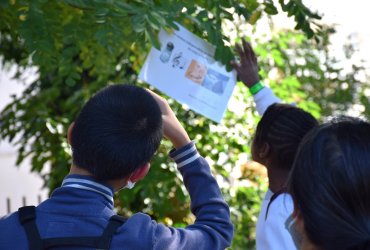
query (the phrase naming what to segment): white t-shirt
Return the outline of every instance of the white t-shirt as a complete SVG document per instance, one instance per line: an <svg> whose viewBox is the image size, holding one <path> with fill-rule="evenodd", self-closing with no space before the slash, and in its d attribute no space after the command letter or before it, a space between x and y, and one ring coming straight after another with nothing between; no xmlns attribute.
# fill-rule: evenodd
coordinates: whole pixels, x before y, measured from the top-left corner
<svg viewBox="0 0 370 250"><path fill-rule="evenodd" d="M275 103L279 103L282 101L277 97L275 95L271 89L266 86L253 96L255 104L256 104L256 109L261 116L262 116L266 109L271 105Z"/></svg>
<svg viewBox="0 0 370 250"><path fill-rule="evenodd" d="M269 188L265 196L263 201L258 219L256 231L256 246L257 250L295 250L296 248L292 238L285 226L285 222L292 213L294 208L292 199L290 195L286 193L282 193L274 200L271 203L268 211L267 218L266 217L267 208L273 193Z"/></svg>
<svg viewBox="0 0 370 250"><path fill-rule="evenodd" d="M257 250L295 250L296 248L293 240L285 226L286 221L293 211L294 208L292 199L290 195L286 193L280 194L270 205L267 218L266 217L267 208L273 193L269 188L262 203L257 225L256 232L256 244ZM253 96L258 113L262 116L267 108L274 103L279 103L282 101L277 97L276 97L270 88L265 87Z"/></svg>

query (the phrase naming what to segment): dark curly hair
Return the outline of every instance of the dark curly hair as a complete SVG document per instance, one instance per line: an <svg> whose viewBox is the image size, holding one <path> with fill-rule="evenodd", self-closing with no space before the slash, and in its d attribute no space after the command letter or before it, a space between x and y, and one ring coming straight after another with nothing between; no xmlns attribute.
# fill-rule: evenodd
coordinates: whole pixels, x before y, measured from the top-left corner
<svg viewBox="0 0 370 250"><path fill-rule="evenodd" d="M304 136L313 128L318 125L317 120L309 113L299 108L292 105L276 103L277 104L270 105L264 113L259 123L258 123L254 140L254 145L258 148L264 143L268 143L272 151L277 157L277 166L286 169L291 169L298 146Z"/></svg>

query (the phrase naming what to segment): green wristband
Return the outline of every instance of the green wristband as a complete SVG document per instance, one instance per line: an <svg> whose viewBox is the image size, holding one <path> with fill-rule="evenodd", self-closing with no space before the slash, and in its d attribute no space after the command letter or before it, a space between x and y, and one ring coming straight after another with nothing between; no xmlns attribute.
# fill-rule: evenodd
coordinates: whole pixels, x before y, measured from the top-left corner
<svg viewBox="0 0 370 250"><path fill-rule="evenodd" d="M257 94L257 93L265 87L263 85L260 81L256 83L251 87L249 88L249 92L253 95Z"/></svg>

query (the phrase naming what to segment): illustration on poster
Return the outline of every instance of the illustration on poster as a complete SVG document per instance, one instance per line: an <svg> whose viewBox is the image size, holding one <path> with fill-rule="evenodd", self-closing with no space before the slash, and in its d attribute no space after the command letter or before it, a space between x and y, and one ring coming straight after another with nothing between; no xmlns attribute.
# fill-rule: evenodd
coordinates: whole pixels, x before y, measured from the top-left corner
<svg viewBox="0 0 370 250"><path fill-rule="evenodd" d="M172 52L174 48L174 46L172 42L168 42L164 48L164 49L161 54L160 56L160 60L164 63L167 63L169 60L171 56Z"/></svg>
<svg viewBox="0 0 370 250"><path fill-rule="evenodd" d="M220 122L227 108L228 102L232 94L236 81L236 75L235 71L227 71L225 67L214 59L215 47L195 35L179 24L179 29L170 33L165 30L161 30L158 35L159 41L162 45L160 50L153 47L150 52L139 74L139 78L183 104L186 104L191 109L211 119L216 122Z"/></svg>
<svg viewBox="0 0 370 250"><path fill-rule="evenodd" d="M210 68L208 68L207 73L205 77L203 83L202 81L202 86L203 86L208 89L217 94L222 95L229 79L230 78Z"/></svg>
<svg viewBox="0 0 370 250"><path fill-rule="evenodd" d="M184 57L182 52L180 52L175 54L172 60L172 67L175 68L184 69L187 63L187 59Z"/></svg>
<svg viewBox="0 0 370 250"><path fill-rule="evenodd" d="M229 79L230 78L216 71L211 68L207 68L207 66L193 59L186 72L185 75L187 78L196 83L217 94L222 95Z"/></svg>
<svg viewBox="0 0 370 250"><path fill-rule="evenodd" d="M204 80L207 70L207 69L206 65L202 64L197 61L193 59L190 64L185 74L186 77L192 81L198 84L202 84L203 80Z"/></svg>

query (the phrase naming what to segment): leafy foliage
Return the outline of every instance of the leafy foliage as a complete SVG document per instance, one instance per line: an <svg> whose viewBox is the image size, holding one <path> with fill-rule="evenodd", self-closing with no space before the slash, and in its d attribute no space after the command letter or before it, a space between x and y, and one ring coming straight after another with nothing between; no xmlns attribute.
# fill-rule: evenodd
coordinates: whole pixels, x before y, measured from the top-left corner
<svg viewBox="0 0 370 250"><path fill-rule="evenodd" d="M47 186L52 190L60 185L61 181L69 171L70 150L65 137L68 126L91 95L108 84L125 83L146 85L137 81L137 74L151 45L160 48L156 35L161 28L169 30L178 28L176 23L180 23L217 47L215 58L227 64L233 56L228 30L223 30L224 20L233 21L235 17L254 26L262 15L276 15L280 10L272 0L258 1L254 0L182 1L171 0L159 1L125 1L77 0L51 1L1 0L0 6L0 53L3 64L18 64L16 78L20 78L24 69L33 66L37 67L38 78L28 86L20 98L16 98L1 112L0 129L0 138L13 142L19 147L18 164L28 157L32 158L32 171L41 172L48 164L52 170L44 176ZM236 227L233 249L254 248L254 229L261 196L266 187L266 179L255 169L243 163L248 160L250 140L258 119L250 95L240 82L233 96L233 108L227 112L223 123L218 125L170 100L171 105L193 139L197 141L198 150L212 163L214 173L223 190L225 197L231 206L232 217ZM317 80L315 84L324 90L329 80L317 77L317 74L326 74L322 68L322 64L333 65L329 60L322 61L321 51L325 51L327 43L318 48L306 37L314 37L318 40L324 39L327 31L320 32L320 27L313 21L321 18L304 6L300 0L281 1L279 3L282 10L295 18L298 27L303 33L282 33L262 45L257 41L256 51L260 60L262 78L270 78L269 84L283 100L297 102L302 107L312 112L318 117L322 113L328 114L327 107L333 104L341 105L342 95L331 100L329 95L318 95L326 92L316 93L311 85L313 76ZM169 225L184 226L193 219L189 212L188 196L174 164L166 157L171 145L164 141L152 163L152 172L132 190L120 192L115 199L119 213L128 215L141 210ZM354 91L345 102L349 104L353 98L369 105L367 97ZM351 87L356 78L349 74L341 82L333 83L330 88L346 81ZM294 61L297 57L308 58L303 64ZM269 77L273 71L278 72L275 78ZM307 69L311 72L300 74Z"/></svg>
<svg viewBox="0 0 370 250"><path fill-rule="evenodd" d="M307 39L302 35L291 31L281 32L275 36L268 42L257 46L256 50L260 55L261 64L268 64L272 66L268 68L268 71L262 70L261 73L264 78L268 78L271 86L276 94L289 102L298 103L300 107L309 111L318 118L321 114L324 118L334 115L346 114L366 117L370 118L369 105L370 101L369 96L369 90L370 86L369 77L363 64L350 60L355 52L353 48L346 46L347 56L348 61L344 63L339 62L329 51L330 41L330 35L336 31L330 27L324 27L320 32L321 42L317 43ZM275 65L271 65L270 61L275 61Z"/></svg>

